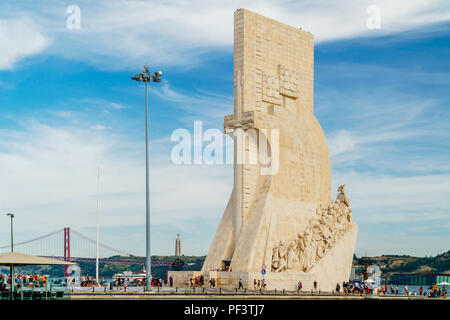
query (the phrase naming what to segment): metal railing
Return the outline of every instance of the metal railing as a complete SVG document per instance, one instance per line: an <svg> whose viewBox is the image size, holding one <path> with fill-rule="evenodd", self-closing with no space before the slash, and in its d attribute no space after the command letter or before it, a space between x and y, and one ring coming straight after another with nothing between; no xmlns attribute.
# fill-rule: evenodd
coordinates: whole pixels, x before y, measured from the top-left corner
<svg viewBox="0 0 450 320"><path fill-rule="evenodd" d="M32 288L24 287L15 290L12 294L9 290L0 292L0 300L63 300L70 299L70 292L68 288L64 287L56 287L46 287Z"/></svg>
<svg viewBox="0 0 450 320"><path fill-rule="evenodd" d="M297 290L275 289L271 290L258 288L257 289L220 288L212 288L204 286L192 287L172 287L168 286L158 287L153 287L150 291L146 290L144 286L116 287L99 286L97 287L70 287L70 293L75 295L80 294L100 295L104 294L117 295L143 295L182 295L209 295L214 296L218 295L231 296L240 296L244 295L251 296L259 296L263 295L267 296L280 297L284 296L289 297L295 296L302 297L307 297L340 298L344 297L362 299L393 298L423 299L428 297L422 296L413 296L385 294L381 295L377 294L355 293L336 293L335 291L309 290Z"/></svg>

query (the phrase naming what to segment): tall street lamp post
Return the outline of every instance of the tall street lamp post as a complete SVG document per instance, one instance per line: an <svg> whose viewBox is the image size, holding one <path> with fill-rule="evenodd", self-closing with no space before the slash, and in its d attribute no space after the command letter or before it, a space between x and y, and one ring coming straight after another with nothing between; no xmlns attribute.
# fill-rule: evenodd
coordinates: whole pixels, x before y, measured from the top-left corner
<svg viewBox="0 0 450 320"><path fill-rule="evenodd" d="M14 280L15 282L14 275L14 267L11 263L10 270L11 283L10 287L11 295L11 300L14 290ZM15 251L14 250L13 241L13 222L14 214L10 213L7 213L7 216L11 216L10 217L11 224L10 222L11 228L11 232L10 230L11 236L11 252Z"/></svg>
<svg viewBox="0 0 450 320"><path fill-rule="evenodd" d="M153 74L149 73L148 65L144 65L144 69L141 73L134 76L132 78L133 81L141 82L145 82L145 94L146 116L146 122L145 120L146 128L146 289L151 291L151 249L150 226L150 219L149 186L149 164L148 127L148 83L153 80L155 82L161 82L162 71L158 71Z"/></svg>

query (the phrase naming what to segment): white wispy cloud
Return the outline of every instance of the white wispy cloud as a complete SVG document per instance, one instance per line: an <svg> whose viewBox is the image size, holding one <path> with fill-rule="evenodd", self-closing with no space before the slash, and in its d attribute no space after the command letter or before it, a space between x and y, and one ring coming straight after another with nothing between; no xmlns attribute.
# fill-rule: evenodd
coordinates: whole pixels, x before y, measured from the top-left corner
<svg viewBox="0 0 450 320"><path fill-rule="evenodd" d="M342 153L349 152L354 150L357 143L357 138L355 137L349 132L345 130L340 130L332 135L328 140L330 156L335 156Z"/></svg>
<svg viewBox="0 0 450 320"><path fill-rule="evenodd" d="M183 118L183 122L192 125L194 120L201 120L206 124L217 124L218 119L221 122L224 116L233 112L233 96L214 93L201 90L197 90L189 92L172 87L168 81L164 81L161 87L153 92L159 97L159 98L168 102L175 108L179 109L186 113Z"/></svg>
<svg viewBox="0 0 450 320"><path fill-rule="evenodd" d="M47 48L51 41L44 35L41 27L32 20L24 18L18 19L0 19L0 71L5 70L12 69L21 59L41 53Z"/></svg>
<svg viewBox="0 0 450 320"><path fill-rule="evenodd" d="M57 110L52 112L53 115L65 118L69 118L74 116L74 113L72 111L62 110Z"/></svg>
<svg viewBox="0 0 450 320"><path fill-rule="evenodd" d="M448 1L436 0L412 0L392 1L388 0L366 1L353 0L327 1L300 1L238 0L223 2L215 2L203 0L189 1L184 0L164 1L121 0L117 1L80 1L76 2L81 10L81 30L70 30L66 28L66 7L74 3L62 2L44 1L22 5L3 4L3 15L13 15L19 12L25 12L33 17L43 27L46 37L51 37L54 41L49 53L72 59L86 61L104 69L117 69L140 66L143 60L159 66L175 65L187 68L198 63L206 61L211 53L231 50L233 38L233 9L246 8L294 26L303 28L313 33L317 42L364 36L375 36L395 33L449 20L450 16L450 7ZM369 16L366 10L371 5L377 5L381 11L381 29L376 31L367 29L366 22ZM42 49L43 34L37 33L27 51L31 54ZM7 55L3 58L9 66L11 59ZM16 59L21 55L14 52L10 56ZM21 26L18 30L36 30ZM22 50L20 46L14 46L14 50Z"/></svg>
<svg viewBox="0 0 450 320"><path fill-rule="evenodd" d="M98 124L96 125L91 126L92 129L97 130L107 130L112 128L107 126L106 126Z"/></svg>
<svg viewBox="0 0 450 320"><path fill-rule="evenodd" d="M118 103L112 102L111 101L110 105L112 108L117 109L125 109L129 107L126 106Z"/></svg>

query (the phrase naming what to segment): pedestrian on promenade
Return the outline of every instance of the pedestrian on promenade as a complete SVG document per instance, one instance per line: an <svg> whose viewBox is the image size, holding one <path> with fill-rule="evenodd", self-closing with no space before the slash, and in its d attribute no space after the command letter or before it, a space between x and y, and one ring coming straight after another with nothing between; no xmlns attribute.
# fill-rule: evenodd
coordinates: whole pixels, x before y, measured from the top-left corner
<svg viewBox="0 0 450 320"><path fill-rule="evenodd" d="M298 291L300 292L302 289L302 283L300 280L298 283Z"/></svg>
<svg viewBox="0 0 450 320"><path fill-rule="evenodd" d="M313 285L314 287L314 291L318 290L317 289L317 281L314 281Z"/></svg>
<svg viewBox="0 0 450 320"><path fill-rule="evenodd" d="M336 285L336 294L338 294L339 296L340 292L340 285L338 282Z"/></svg>
<svg viewBox="0 0 450 320"><path fill-rule="evenodd" d="M243 289L242 279L239 279L239 285L238 289Z"/></svg>

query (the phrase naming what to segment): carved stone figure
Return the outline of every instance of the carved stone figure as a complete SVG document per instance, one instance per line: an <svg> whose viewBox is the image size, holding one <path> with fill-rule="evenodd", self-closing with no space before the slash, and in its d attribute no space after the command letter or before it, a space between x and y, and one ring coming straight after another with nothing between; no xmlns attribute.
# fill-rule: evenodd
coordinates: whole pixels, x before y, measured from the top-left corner
<svg viewBox="0 0 450 320"><path fill-rule="evenodd" d="M297 233L297 238L296 242L297 248L298 262L298 266L297 270L302 272L305 264L305 253L306 245L305 240L303 235L299 233L298 235Z"/></svg>
<svg viewBox="0 0 450 320"><path fill-rule="evenodd" d="M320 205L316 210L316 214L317 216L321 216L322 214L322 205Z"/></svg>
<svg viewBox="0 0 450 320"><path fill-rule="evenodd" d="M321 233L315 235L316 251L315 260L319 260L324 256L326 249L326 245L327 247L326 241L323 235L323 234L319 234Z"/></svg>
<svg viewBox="0 0 450 320"><path fill-rule="evenodd" d="M280 263L279 254L279 247L275 247L273 248L272 257L272 271L274 271L279 268L279 261Z"/></svg>
<svg viewBox="0 0 450 320"><path fill-rule="evenodd" d="M352 210L350 206L347 211L347 220L350 224L352 221Z"/></svg>
<svg viewBox="0 0 450 320"><path fill-rule="evenodd" d="M312 235L310 230L308 228L305 232L304 236L305 242L305 248L303 266L303 271L307 272L313 265L314 263L316 251L315 241L313 241Z"/></svg>
<svg viewBox="0 0 450 320"><path fill-rule="evenodd" d="M342 211L344 211L351 206L349 199L346 193L345 192L345 184L339 186L338 189L337 189L339 193L337 194L336 201L339 200L339 206Z"/></svg>
<svg viewBox="0 0 450 320"><path fill-rule="evenodd" d="M346 232L350 230L351 222L351 211L350 202L344 190L345 184L338 188L339 193L334 203L332 202L327 206L319 205L316 210L316 214L312 217L303 233L297 234L297 238L284 245L280 242L279 246L273 249L272 271L281 272L287 270L308 271L329 251Z"/></svg>
<svg viewBox="0 0 450 320"><path fill-rule="evenodd" d="M280 240L280 243L278 249L279 265L275 272L279 272L284 271L287 269L287 263L286 259L287 253L287 247L283 245L283 244Z"/></svg>
<svg viewBox="0 0 450 320"><path fill-rule="evenodd" d="M287 248L287 269L292 270L298 270L300 266L299 261L298 254L297 241L293 240L288 243Z"/></svg>

